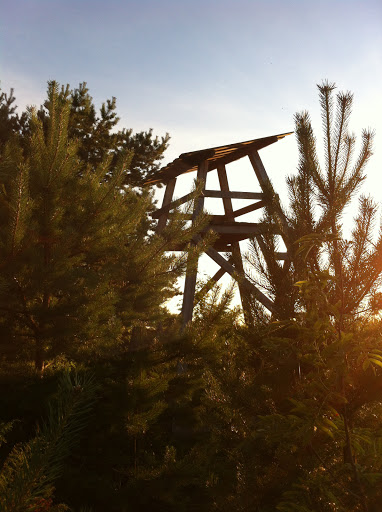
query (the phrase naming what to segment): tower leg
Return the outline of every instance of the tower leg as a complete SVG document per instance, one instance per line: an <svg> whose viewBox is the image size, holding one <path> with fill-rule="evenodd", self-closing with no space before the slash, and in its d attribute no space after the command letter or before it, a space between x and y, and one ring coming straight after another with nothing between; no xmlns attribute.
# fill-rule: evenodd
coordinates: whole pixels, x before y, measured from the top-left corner
<svg viewBox="0 0 382 512"><path fill-rule="evenodd" d="M197 272L197 268L191 268L191 266L188 262L187 269L184 290L183 302L182 311L182 330L184 330L187 324L192 321L193 308L194 302L196 284Z"/></svg>
<svg viewBox="0 0 382 512"><path fill-rule="evenodd" d="M252 319L250 302L248 290L241 284L239 279L238 283L241 300L244 317L245 322L247 326L252 325ZM241 252L239 242L237 242L232 244L232 261L237 272L242 276L244 276L244 270Z"/></svg>
<svg viewBox="0 0 382 512"><path fill-rule="evenodd" d="M239 274L244 277L244 270L241 252L239 242L232 243L232 261L237 272ZM239 279L239 288L245 321L248 326L251 322L250 303L248 293L246 289L241 285ZM217 169L220 186L223 192L229 192L229 186L225 166L219 165ZM228 220L234 221L234 217L232 203L231 199L227 197L228 198L223 198L223 203L226 216Z"/></svg>
<svg viewBox="0 0 382 512"><path fill-rule="evenodd" d="M176 183L176 178L172 179L167 183L165 193L163 198L162 207L169 205L171 203ZM160 217L158 221L157 229L156 230L157 234L159 234L163 231L166 226L167 219L168 217L168 213L163 213Z"/></svg>
<svg viewBox="0 0 382 512"><path fill-rule="evenodd" d="M188 255L188 259L184 291L182 311L182 331L184 330L188 323L192 321L192 316L194 303L197 273L197 262L196 264L196 268L190 264L190 255ZM203 161L198 165L197 180L197 184L202 183L202 195L196 200L192 217L192 223L194 224L197 217L203 211L204 201L203 191L205 188L206 178L208 169L208 165L207 161Z"/></svg>
<svg viewBox="0 0 382 512"><path fill-rule="evenodd" d="M220 267L220 268L209 280L196 295L196 297L194 300L194 304L197 304L212 288L220 279L226 272L223 268Z"/></svg>

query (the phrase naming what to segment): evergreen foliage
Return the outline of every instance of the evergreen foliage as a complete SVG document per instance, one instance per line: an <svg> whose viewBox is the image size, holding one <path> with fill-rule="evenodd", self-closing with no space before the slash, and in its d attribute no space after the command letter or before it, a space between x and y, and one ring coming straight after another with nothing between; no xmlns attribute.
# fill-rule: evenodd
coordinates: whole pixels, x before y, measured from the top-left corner
<svg viewBox="0 0 382 512"><path fill-rule="evenodd" d="M0 114L11 120L1 139L0 188L0 326L2 357L0 405L0 441L9 441L1 447L3 510L91 510L95 512L151 511L364 512L379 512L382 499L382 373L381 312L382 234L376 234L377 205L362 195L349 239L344 238L341 218L359 190L372 149L372 132L363 131L359 155L352 164L356 138L347 132L353 96L343 92L334 97L334 85L324 81L318 88L324 123L325 162L321 165L308 112L295 115L300 160L296 175L288 178L291 205L286 210L269 187L270 204L263 221L281 230L290 258L282 264L275 258L280 240L270 235L259 236L252 244L253 277L275 301L277 312L272 318L253 300L253 326L247 327L241 324L239 311L231 307L232 289L223 294L217 285L206 295L197 292L193 323L180 335L178 319L163 308L164 301L176 293L175 281L185 268L184 254L177 258L165 251L171 245L189 243L206 220L202 214L193 228L187 227L180 214L175 216L160 236L152 234L148 213L153 207L149 192L132 187L153 171L165 143L142 137L113 135L116 117L114 99L104 105L98 118L85 84L72 92L51 82L45 107L19 120L10 97L2 96ZM93 421L82 428L81 443L72 448L71 438L87 412L76 402L86 398L67 377L60 411L73 406L85 414L69 413L68 434L57 436L66 413L52 414L32 440L31 426L40 415L43 398L50 395L65 367L92 368L98 388ZM212 237L191 248L195 259ZM16 495L20 508L8 508Z"/></svg>
<svg viewBox="0 0 382 512"><path fill-rule="evenodd" d="M69 91L60 92L58 85L52 81L48 89L46 127L33 109L29 119L30 135L24 139L13 138L5 145L0 165L0 207L1 227L0 238L1 277L0 288L0 325L4 350L19 356L30 357L32 351L36 368L42 370L46 360L61 354L78 358L82 354L99 356L128 342L132 327L139 321L153 322L162 316L161 304L174 293L173 283L184 267L184 257L165 256L166 247L174 236L187 240L193 235L176 219L163 238L147 233L150 225L146 215L153 202L148 192L139 193L123 185L125 171L133 157L132 152L126 152L110 173L112 156L108 155L94 167L79 157L79 143L69 137L71 104Z"/></svg>
<svg viewBox="0 0 382 512"><path fill-rule="evenodd" d="M131 155L131 160L126 162L122 170L123 174L122 184L133 186L142 186L146 178L159 169L159 163L168 146L169 138L168 134L162 137L154 136L152 129L145 131L134 133L132 129L116 130L119 119L116 112L116 98L109 99L101 105L98 115L86 83L82 82L77 88L71 89L69 85L56 90L61 100L69 102L68 125L67 129L69 138L77 140L77 151L80 159L94 169L110 155L111 159L107 176L120 172L121 161L127 153ZM0 90L0 148L14 135L22 135L22 142L27 141L34 126L28 111L18 114L14 102L13 89L8 95ZM40 107L36 113L37 118L43 123L44 131L48 130L51 115L49 98Z"/></svg>
<svg viewBox="0 0 382 512"><path fill-rule="evenodd" d="M53 483L61 474L63 467L63 462L78 440L79 434L84 427L95 398L95 386L92 378L87 376L82 377L76 374L72 376L68 373L64 373L59 381L59 387L57 395L49 404L48 418L38 427L36 436L28 442L22 445L16 445L8 456L0 473L0 510L6 512L22 512L26 510L42 510L47 506L51 511L52 497L54 490ZM54 510L69 510L64 506L56 506Z"/></svg>
<svg viewBox="0 0 382 512"><path fill-rule="evenodd" d="M333 97L335 85L326 81L318 86L324 133L324 165L320 166L316 146L316 141L308 112L297 113L295 117L296 133L299 152L298 173L287 180L291 207L282 211L286 224L280 223L279 214L274 208L268 208L264 221L271 224L277 224L283 235L290 257L284 264L275 262L274 254L278 249L278 239L273 236L263 236L253 241L251 262L259 276L260 283L273 298L278 309L277 318L289 318L298 307L299 297L294 283L306 279L307 271L328 268L336 275L336 284L333 289L333 301L342 300L349 314L356 312L363 299L374 292L382 269L379 258L381 238L373 248L371 233L376 216L376 209L371 199L362 197L360 201L359 215L355 221L358 231L353 233L353 240L346 242L335 241L324 255L319 248L323 234L332 240L343 238L342 219L345 208L349 206L365 177L365 167L372 153L373 131L363 130L360 152L353 164L356 137L347 130L354 96L350 93L339 93L335 101ZM347 283L346 296L341 297L341 279ZM308 255L298 243L302 238L304 247L309 247ZM344 266L351 274L344 279ZM365 279L370 271L373 278ZM362 228L360 222L363 217L365 221ZM367 270L363 265L367 259ZM318 244L313 243L318 236ZM365 278L355 278L356 274Z"/></svg>
<svg viewBox="0 0 382 512"><path fill-rule="evenodd" d="M380 453L381 424L373 419L381 414L380 376L380 359L369 354L380 354L379 290L381 283L382 267L381 253L382 233L374 237L377 208L372 199L361 196L350 240L343 239L342 216L365 177L364 170L372 151L373 132L363 131L359 156L352 165L356 137L347 132L353 97L351 93L338 93L334 107L334 84L324 82L318 86L323 121L325 164L320 168L316 147L316 143L308 112L303 112L295 116L297 138L300 156L297 176L289 177L290 210L283 213L288 222L283 233L290 257L282 266L272 257L278 245L275 236L263 237L253 243L252 261L267 291L273 296L278 309L277 317L282 321L270 330L278 334L264 338L261 355L283 383L283 391L280 396L274 381L268 388L273 410L259 416L256 436L270 448L269 459L275 461L284 481L284 498L274 505L279 510L373 510L377 503L375 484L381 478ZM272 225L278 222L277 213L269 209L264 220Z"/></svg>
<svg viewBox="0 0 382 512"><path fill-rule="evenodd" d="M0 89L0 150L8 140L15 134L20 130L24 123L26 118L26 114L24 112L20 117L16 112L16 106L14 105L15 99L14 95L14 91L15 90L11 89L9 94L7 94Z"/></svg>

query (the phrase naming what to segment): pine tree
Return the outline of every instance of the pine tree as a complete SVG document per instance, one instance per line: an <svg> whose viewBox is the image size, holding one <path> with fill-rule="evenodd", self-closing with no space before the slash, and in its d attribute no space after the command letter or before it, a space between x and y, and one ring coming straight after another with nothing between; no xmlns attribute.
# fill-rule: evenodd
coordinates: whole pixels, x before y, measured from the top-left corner
<svg viewBox="0 0 382 512"><path fill-rule="evenodd" d="M132 327L139 321L153 322L162 315L161 304L174 293L173 284L183 269L185 259L164 255L172 236L191 239L192 232L184 228L184 224L176 221L166 231L165 238L148 234L150 223L146 214L153 202L148 192L139 193L124 185L125 171L133 157L131 152L120 152L118 164L113 164L114 155L108 155L95 166L80 157L78 142L70 137L71 95L69 89L60 90L57 83L51 82L48 87L47 114L43 121L33 109L28 122L30 137L14 137L5 146L1 163L0 215L1 219L0 245L1 269L0 304L0 324L6 349L19 357L33 353L34 365L41 371L46 360L61 354L78 357L82 354L100 355L128 343Z"/></svg>
<svg viewBox="0 0 382 512"><path fill-rule="evenodd" d="M113 155L110 172L112 173L121 154L127 151L133 155L128 167L124 171L124 184L138 186L143 184L147 176L157 171L164 152L168 148L169 134L162 137L153 136L153 129L133 134L133 129L114 130L119 120L116 113L116 98L114 97L102 104L98 118L86 83L83 82L69 94L72 100L69 127L69 135L80 140L79 154L82 159L95 167L108 153Z"/></svg>
<svg viewBox="0 0 382 512"><path fill-rule="evenodd" d="M15 100L13 93L14 93L12 88L9 95L3 92L0 92L0 124L1 128L0 135L1 147L8 139L9 135L17 130L17 118L15 114L16 108L13 104Z"/></svg>
<svg viewBox="0 0 382 512"><path fill-rule="evenodd" d="M78 156L94 170L108 156L112 157L110 163L107 178L118 172L120 163L126 153L131 154L131 159L124 163L122 185L142 186L148 176L158 170L170 138L168 133L161 137L154 136L152 128L145 131L134 133L132 129L116 129L120 119L116 112L117 105L116 98L108 99L103 103L98 114L86 83L82 82L77 88L71 89L69 85L60 89L58 93L61 98L70 102L68 125L68 137L77 140L77 146ZM28 110L19 116L12 105L15 100L12 90L9 97L3 93L0 97L0 115L5 120L3 136L0 132L0 143L7 140L12 133L22 135L22 143L28 140L32 127L29 121ZM50 113L49 99L37 110L37 117L43 124L45 132L48 130Z"/></svg>
<svg viewBox="0 0 382 512"><path fill-rule="evenodd" d="M287 180L290 200L290 208L282 213L287 222L285 226L281 225L275 208L268 208L263 222L277 225L283 232L283 237L287 245L289 257L285 264L276 262L274 253L278 250L278 239L273 236L263 236L253 241L251 261L261 283L274 299L279 318L289 318L298 306L298 294L294 283L305 279L307 269L325 268L325 259L318 248L323 235L333 240L342 238L342 219L345 209L353 200L365 176L365 167L372 153L373 131L367 130L362 131L362 142L358 157L353 164L356 137L348 131L349 122L353 100L353 95L349 92L338 94L335 102L333 96L336 85L326 81L318 86L322 116L324 137L324 165L320 166L316 146L316 141L308 112L302 112L295 115L296 133L299 152L298 173ZM372 273L373 278L365 281L363 285L353 279L345 279L351 288L341 300L348 303L349 313L355 311L362 301L354 302L354 297L363 298L372 293L375 287L380 269L378 262L379 246L377 245L370 259L367 271ZM354 251L354 257L351 264L353 276L364 271L364 263L355 254L366 254L372 246L367 246L372 225L375 220L375 207L370 199L361 198L359 220L365 213L367 220L364 226L365 231L356 235L355 244L361 243ZM342 243L334 241L329 256L329 264L338 279L333 299L336 303L341 298L340 283L343 267L348 264L340 253L345 249ZM310 246L308 257L300 247L298 241L302 239ZM314 245L314 240L317 235L319 244ZM369 265L375 265L373 271Z"/></svg>
<svg viewBox="0 0 382 512"><path fill-rule="evenodd" d="M290 211L284 212L288 226L283 232L291 258L283 266L275 261L276 237L268 236L254 242L253 263L266 289L273 297L278 308L278 322L264 321L248 336L254 363L239 391L231 393L228 387L220 388L242 417L242 441L246 450L239 443L234 453L236 460L242 460L241 476L243 493L239 501L244 510L257 507L261 510L300 511L337 511L378 510L380 495L377 485L381 477L381 426L379 420L382 403L381 383L380 300L379 290L382 272L382 235L372 236L378 208L371 199L361 196L350 240L343 239L342 218L345 209L354 198L365 176L364 169L371 154L372 132L363 131L360 154L352 166L351 162L356 138L347 131L352 99L351 93L340 93L337 97L337 109L334 114L333 84L325 82L319 86L325 141L325 163L323 171L319 164L309 115L305 112L296 115L296 132L300 155L298 174L288 179L291 202ZM280 226L275 209L268 209L265 221ZM234 364L239 367L243 364L238 360ZM223 376L216 381L222 383ZM235 398L242 395L245 400Z"/></svg>
<svg viewBox="0 0 382 512"><path fill-rule="evenodd" d="M101 158L102 149L108 146L107 127L113 123L113 105L105 106L105 131L94 136L94 151L86 147L82 133L90 133L98 122L85 88L75 101L72 93L51 83L45 115L33 114L26 125L32 138L10 136L2 153L0 194L2 277L0 285L0 330L10 357L13 343L18 357L30 356L40 336L44 361L60 353L93 367L100 385L95 422L86 429L86 440L67 462L63 476L55 482L57 499L75 507L85 503L97 510L213 510L330 512L378 512L381 500L382 460L382 378L381 311L382 236L373 237L378 207L370 198L361 197L350 240L343 239L342 214L359 189L371 150L372 132L364 131L358 160L350 164L356 141L347 132L352 94L338 94L336 113L333 102L334 86L326 82L319 86L324 126L326 153L324 166L319 166L312 127L307 112L295 115L300 157L297 175L288 179L291 203L285 212L275 196L264 220L282 230L290 257L283 265L276 262L277 238L266 235L253 242L254 274L275 301L277 314L270 318L255 302L252 310L258 321L249 329L239 323L236 311L229 309L230 293L220 296L217 286L198 301L192 326L179 336L177 323L160 305L174 290L173 283L184 267L184 259L164 254L169 244L189 242L198 230L188 230L179 216L158 236L151 234L147 212L152 206L151 197L124 185L130 153L118 164L114 154ZM72 101L78 104L78 118L74 123ZM48 385L48 377L37 379L41 386ZM6 430L12 417L3 417Z"/></svg>

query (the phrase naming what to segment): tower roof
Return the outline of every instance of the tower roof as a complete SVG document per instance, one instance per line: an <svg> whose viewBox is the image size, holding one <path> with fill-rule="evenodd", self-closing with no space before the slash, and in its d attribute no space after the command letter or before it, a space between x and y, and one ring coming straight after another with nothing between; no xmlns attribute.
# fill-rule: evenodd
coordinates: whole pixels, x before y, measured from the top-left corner
<svg viewBox="0 0 382 512"><path fill-rule="evenodd" d="M250 154L254 150L259 150L293 133L293 131L281 134L241 142L184 153L154 174L147 178L145 185L153 185L157 183L164 183L180 175L197 170L198 164L205 160L209 162L208 171L215 169L220 165L224 165L230 163Z"/></svg>

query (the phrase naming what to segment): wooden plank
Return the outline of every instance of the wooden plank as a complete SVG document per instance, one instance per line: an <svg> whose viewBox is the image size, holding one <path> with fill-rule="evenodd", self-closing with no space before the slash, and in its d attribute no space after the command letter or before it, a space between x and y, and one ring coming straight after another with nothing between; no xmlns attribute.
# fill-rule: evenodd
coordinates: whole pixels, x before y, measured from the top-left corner
<svg viewBox="0 0 382 512"><path fill-rule="evenodd" d="M228 154L222 157L210 162L209 167L209 171L216 169L220 165L226 165L247 156L254 149L258 150L271 144L278 141L277 135L272 137L266 138L259 140L249 141L246 143L241 143L238 147Z"/></svg>
<svg viewBox="0 0 382 512"><path fill-rule="evenodd" d="M178 158L166 166L162 168L154 175L149 176L143 185L154 185L157 183L166 183L172 179L186 172L188 172L189 166L188 164L184 162L179 158ZM173 171L176 169L176 172Z"/></svg>
<svg viewBox="0 0 382 512"><path fill-rule="evenodd" d="M241 223L237 222L235 223L226 223L216 224L212 223L205 227L203 231L207 231L211 229L217 233L226 234L232 235L239 234L247 235L248 238L254 235L269 233L269 228L262 223Z"/></svg>
<svg viewBox="0 0 382 512"><path fill-rule="evenodd" d="M193 221L197 218L202 211L204 206L204 192L206 183L206 179L208 170L208 165L207 161L204 161L199 164L198 169L196 184L198 188L202 182L201 192L200 196L197 198L195 207L193 213Z"/></svg>
<svg viewBox="0 0 382 512"><path fill-rule="evenodd" d="M171 202L176 183L176 179L174 178L167 183L165 193L163 198L162 207L162 208L167 206L172 203ZM165 212L160 215L156 231L159 235L162 232L166 225L166 224L168 216Z"/></svg>
<svg viewBox="0 0 382 512"><path fill-rule="evenodd" d="M263 192L268 193L272 190L272 186L266 171L257 150L255 150L248 154L251 163Z"/></svg>
<svg viewBox="0 0 382 512"><path fill-rule="evenodd" d="M214 243L213 248L218 252L228 253L232 252L232 244L230 245L228 245L222 241L219 240Z"/></svg>
<svg viewBox="0 0 382 512"><path fill-rule="evenodd" d="M233 217L235 218L240 216L251 212L261 208L265 206L265 201L259 201L259 202L249 205L233 212Z"/></svg>
<svg viewBox="0 0 382 512"><path fill-rule="evenodd" d="M194 307L212 288L220 279L226 272L221 266L220 268L209 280L196 295L195 298L194 303Z"/></svg>
<svg viewBox="0 0 382 512"><path fill-rule="evenodd" d="M248 296L248 292L240 281L238 284L241 298L242 305L245 321L247 325L251 325L250 310L250 302ZM244 270L239 242L232 242L232 257L234 265L240 274L244 276ZM229 188L227 174L225 166L219 165L217 169L219 181L222 192L227 193L229 192ZM224 209L228 221L234 221L234 213L231 198L225 197L223 200Z"/></svg>
<svg viewBox="0 0 382 512"><path fill-rule="evenodd" d="M220 223L225 222L223 221L227 218L226 217L225 215L207 215L211 222ZM177 214L170 212L168 216L169 216L170 219L172 215L173 216L177 215L181 218L185 220L192 220L192 214L187 214L183 213Z"/></svg>
<svg viewBox="0 0 382 512"><path fill-rule="evenodd" d="M190 321L191 323L192 317L193 307L195 292L197 273L197 269L191 269L189 262L188 262L187 266L185 282L184 289L182 309L182 319L183 317L182 326L182 331Z"/></svg>
<svg viewBox="0 0 382 512"><path fill-rule="evenodd" d="M215 250L213 248L209 248L206 252L209 256L227 272L234 277L237 281L242 283L242 286L246 288L249 292L253 294L256 299L260 302L271 312L275 312L275 308L273 302L267 297L254 285L243 276L245 275L240 275L234 267L223 257Z"/></svg>
<svg viewBox="0 0 382 512"><path fill-rule="evenodd" d="M276 211L282 224L284 231L282 234L285 243L288 244L287 235L289 231L289 228L287 220L281 208L279 201L278 195L274 193L274 191L271 183L265 169L260 157L258 151L254 151L249 154L249 158L251 162L253 168L259 181L260 185L262 189L265 194L274 194L276 198Z"/></svg>
<svg viewBox="0 0 382 512"><path fill-rule="evenodd" d="M172 178L174 178L181 174L191 172L197 169L195 165L211 151L214 156L208 157L209 165L209 170L216 169L219 164L226 165L231 162L239 159L248 155L248 153L254 149L259 150L294 132L289 132L283 134L275 135L227 145L192 152L184 153L178 158L160 170L155 176L151 176L145 183L145 185L154 184L158 182L165 182ZM229 154L219 158L217 154L221 150L223 151L230 150ZM192 169L189 164L185 163L183 159L191 160Z"/></svg>
<svg viewBox="0 0 382 512"><path fill-rule="evenodd" d="M226 191L204 190L204 196L207 197L217 198L246 199L260 200L264 199L264 194L262 193L247 192L231 191Z"/></svg>
<svg viewBox="0 0 382 512"><path fill-rule="evenodd" d="M213 148L206 149L187 153L182 153L179 157L180 160L186 163L191 166L198 166L203 163L207 161L214 156L215 152Z"/></svg>
<svg viewBox="0 0 382 512"><path fill-rule="evenodd" d="M187 194L167 205L162 207L151 214L151 217L155 219L155 218L159 218L162 214L166 213L192 199L194 195L193 193L188 193L190 194Z"/></svg>
<svg viewBox="0 0 382 512"><path fill-rule="evenodd" d="M249 290L243 285L242 280L239 280L238 283L242 306L245 322L247 326L253 325L253 321L251 317L251 311L249 295ZM240 246L239 242L233 242L232 245L232 259L233 263L239 274L243 276L245 275Z"/></svg>
<svg viewBox="0 0 382 512"><path fill-rule="evenodd" d="M226 196L222 198L225 212L225 214L228 220L234 220L231 198L226 195L229 191L228 181L225 166L219 165L217 168L218 177L220 185L222 191Z"/></svg>
<svg viewBox="0 0 382 512"><path fill-rule="evenodd" d="M247 156L254 149L259 150L273 143L278 141L277 136L266 138L260 140L256 140L252 143L250 140L248 143L242 143L242 145L233 151L229 154L215 161L209 163L209 171L216 169L219 164L226 165Z"/></svg>
<svg viewBox="0 0 382 512"><path fill-rule="evenodd" d="M227 198L236 199L247 199L260 200L264 199L264 194L262 193L231 191L225 192L221 191L209 190L204 190L201 195L205 197L218 198L223 199ZM194 193L190 193L179 198L171 203L164 206L152 213L151 215L153 219L159 218L162 214L167 213L171 210L179 206L192 199Z"/></svg>
<svg viewBox="0 0 382 512"><path fill-rule="evenodd" d="M182 310L182 316L183 320L182 325L182 330L184 330L188 323L192 321L193 308L194 302L197 273L197 263L196 268L192 268L188 259L184 290ZM197 178L197 186L201 185L202 193L205 187L206 179L208 168L207 160L199 164ZM201 194L197 200L194 209L192 222L194 224L199 214L202 212L204 204L204 196Z"/></svg>
<svg viewBox="0 0 382 512"><path fill-rule="evenodd" d="M218 243L221 244L230 244L244 240L246 240L246 234L233 234L235 235L229 234L220 234L219 236Z"/></svg>
<svg viewBox="0 0 382 512"><path fill-rule="evenodd" d="M223 241L218 240L214 243L213 247L217 252L221 252L224 253L228 252L232 252L232 246ZM178 244L170 246L165 250L168 251L173 252L177 252L179 251L183 252L187 250L187 245L188 244L184 243L182 244Z"/></svg>

